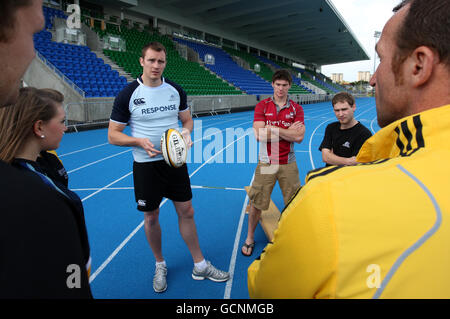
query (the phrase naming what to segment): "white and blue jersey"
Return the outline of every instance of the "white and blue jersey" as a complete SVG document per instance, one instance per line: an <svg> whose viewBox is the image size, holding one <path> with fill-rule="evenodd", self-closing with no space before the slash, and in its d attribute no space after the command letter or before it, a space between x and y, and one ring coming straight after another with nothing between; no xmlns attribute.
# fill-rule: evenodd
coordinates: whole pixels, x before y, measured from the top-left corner
<svg viewBox="0 0 450 319"><path fill-rule="evenodd" d="M167 129L172 128L179 129L178 118L178 113L184 111L188 111L187 100L186 94L180 86L169 80L162 78L162 84L157 87L151 87L144 85L141 78L138 78L123 89L116 97L110 119L114 122L122 124L130 124L131 132L131 137L144 138L148 138L156 149L160 150L160 140L162 135ZM136 162L147 162L163 160L162 154L151 158L145 150L139 147L133 147L133 157Z"/></svg>

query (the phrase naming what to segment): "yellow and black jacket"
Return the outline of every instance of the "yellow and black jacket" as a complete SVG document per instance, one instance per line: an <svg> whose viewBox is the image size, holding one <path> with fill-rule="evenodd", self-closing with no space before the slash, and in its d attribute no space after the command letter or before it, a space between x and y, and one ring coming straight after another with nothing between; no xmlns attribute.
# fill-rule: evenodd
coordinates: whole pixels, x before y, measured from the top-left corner
<svg viewBox="0 0 450 319"><path fill-rule="evenodd" d="M255 298L450 298L450 166L450 105L445 105L397 121L382 129L365 142L356 159L364 164L350 167L332 166L309 172L307 182L284 210L274 237L273 243L269 243L260 257L249 266L248 273L248 285L250 297Z"/></svg>

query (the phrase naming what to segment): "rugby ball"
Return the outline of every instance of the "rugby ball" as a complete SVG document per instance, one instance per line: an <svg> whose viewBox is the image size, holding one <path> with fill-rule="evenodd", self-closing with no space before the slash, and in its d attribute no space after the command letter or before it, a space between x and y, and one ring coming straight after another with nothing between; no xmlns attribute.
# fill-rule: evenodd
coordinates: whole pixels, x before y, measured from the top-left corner
<svg viewBox="0 0 450 319"><path fill-rule="evenodd" d="M163 157L165 161L168 165L176 168L180 167L186 163L187 155L187 147L185 141L183 137L179 131L175 129L168 129L162 134L160 144L161 142L161 150Z"/></svg>

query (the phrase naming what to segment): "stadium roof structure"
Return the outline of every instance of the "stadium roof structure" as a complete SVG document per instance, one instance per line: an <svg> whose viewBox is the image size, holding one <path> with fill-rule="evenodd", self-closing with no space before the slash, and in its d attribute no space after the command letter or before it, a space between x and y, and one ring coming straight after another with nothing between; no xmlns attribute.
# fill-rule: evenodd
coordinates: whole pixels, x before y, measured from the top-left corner
<svg viewBox="0 0 450 319"><path fill-rule="evenodd" d="M363 60L368 60L369 56L365 50L330 0L144 0L104 0L99 2L113 4L135 13L154 17L193 29L202 31L212 35L287 58L305 65L313 65L317 66Z"/></svg>

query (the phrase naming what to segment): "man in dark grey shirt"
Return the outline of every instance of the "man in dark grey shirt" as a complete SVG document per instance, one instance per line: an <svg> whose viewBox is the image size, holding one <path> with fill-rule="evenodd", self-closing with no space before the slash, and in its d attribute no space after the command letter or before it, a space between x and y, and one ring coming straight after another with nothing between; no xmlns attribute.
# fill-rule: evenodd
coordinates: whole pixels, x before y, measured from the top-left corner
<svg viewBox="0 0 450 319"><path fill-rule="evenodd" d="M361 147L368 138L372 136L371 132L363 125L354 118L354 112L356 108L355 100L351 94L344 92L340 92L333 97L332 103L335 114L338 121L328 125L325 131L325 135L319 149L322 153L322 157L327 166L332 165L353 165L357 164L356 157Z"/></svg>

